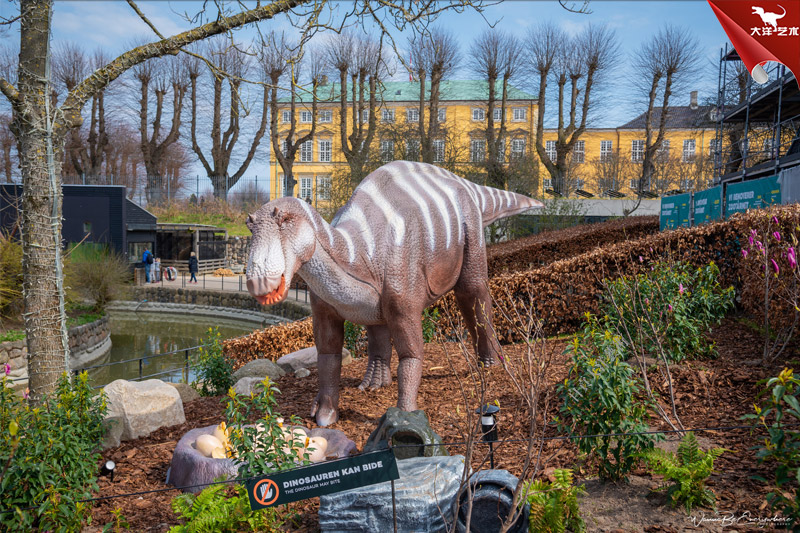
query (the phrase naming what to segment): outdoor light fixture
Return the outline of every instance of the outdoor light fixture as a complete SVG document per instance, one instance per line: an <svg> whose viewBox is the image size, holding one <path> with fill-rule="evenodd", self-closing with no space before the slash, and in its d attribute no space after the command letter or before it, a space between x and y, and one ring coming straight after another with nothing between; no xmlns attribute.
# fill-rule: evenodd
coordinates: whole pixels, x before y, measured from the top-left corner
<svg viewBox="0 0 800 533"><path fill-rule="evenodd" d="M111 460L107 460L103 465L100 470L100 475L109 478L113 484L114 473L116 464Z"/></svg>
<svg viewBox="0 0 800 533"><path fill-rule="evenodd" d="M500 410L498 406L487 404L476 409L476 413L481 414L481 421L482 441L489 443L490 455L490 467L494 470L493 442L497 442L497 433L496 414Z"/></svg>

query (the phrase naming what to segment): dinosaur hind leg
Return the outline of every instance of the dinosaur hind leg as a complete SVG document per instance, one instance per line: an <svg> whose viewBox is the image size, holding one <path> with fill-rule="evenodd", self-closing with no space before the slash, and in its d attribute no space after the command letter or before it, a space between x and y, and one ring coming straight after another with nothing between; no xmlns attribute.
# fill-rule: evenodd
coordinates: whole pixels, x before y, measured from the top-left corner
<svg viewBox="0 0 800 533"><path fill-rule="evenodd" d="M486 367L495 364L500 354L500 347L495 334L492 318L492 302L486 282L486 277L482 279L465 282L461 279L454 288L454 292L458 306L463 317L465 325L469 333L475 350L481 363Z"/></svg>
<svg viewBox="0 0 800 533"><path fill-rule="evenodd" d="M366 371L362 382L358 388L365 391L368 388L372 390L377 389L390 384L392 379L390 366L392 354L391 338L387 326L367 326L368 348L368 362Z"/></svg>

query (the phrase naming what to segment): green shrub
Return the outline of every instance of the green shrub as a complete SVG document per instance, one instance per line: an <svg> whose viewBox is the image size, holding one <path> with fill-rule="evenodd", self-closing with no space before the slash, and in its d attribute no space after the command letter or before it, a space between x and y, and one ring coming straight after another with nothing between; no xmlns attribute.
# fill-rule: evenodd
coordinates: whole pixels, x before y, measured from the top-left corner
<svg viewBox="0 0 800 533"><path fill-rule="evenodd" d="M688 432L682 440L678 448L677 455L657 448L647 451L641 455L653 473L657 474L674 483L667 488L667 494L673 507L682 504L688 514L695 506L704 506L713 507L715 503L715 494L704 484L713 471L714 460L727 450L720 448L714 448L704 452L699 448L694 432Z"/></svg>
<svg viewBox="0 0 800 533"><path fill-rule="evenodd" d="M172 527L169 533L206 533L251 531L268 532L279 531L283 523L277 509L269 508L254 511L250 509L249 497L244 486L236 485L234 489L235 495L227 496L227 485L219 484L210 486L197 495L187 493L173 499L171 505L173 510L186 524Z"/></svg>
<svg viewBox="0 0 800 533"><path fill-rule="evenodd" d="M365 327L345 320L344 325L344 347L348 349L353 357L358 357L363 356L366 352L367 340Z"/></svg>
<svg viewBox="0 0 800 533"><path fill-rule="evenodd" d="M4 465L0 471L0 528L12 531L79 531L92 505L78 501L90 497L93 490L97 490L96 478L99 449L105 430L102 423L106 410L105 398L90 387L85 371L70 382L66 374L61 377L52 396L45 398L40 406L34 408L14 393L7 385L5 375L0 384L0 465Z"/></svg>
<svg viewBox="0 0 800 533"><path fill-rule="evenodd" d="M567 351L572 354L571 367L568 378L557 388L564 402L560 411L571 419L570 424L556 418L559 429L573 435L598 435L646 432L649 428L645 422L648 404L639 398L640 386L634 370L630 365L622 360L621 343L610 331L601 329L596 318L587 313L587 323L583 331L575 336ZM655 435L627 435L623 436L595 436L575 439L581 453L595 456L599 463L599 477L604 480L618 480L626 477L638 460L637 454L653 447Z"/></svg>
<svg viewBox="0 0 800 533"><path fill-rule="evenodd" d="M609 283L601 301L600 312L611 328L619 332L627 332L623 337L628 345L624 356L629 357L636 348L650 354L658 354L661 348L672 361L681 361L687 358L715 356L714 346L704 337L710 326L719 323L726 313L733 305L734 291L733 286L723 290L718 281L719 269L713 262L704 267L696 268L684 263L656 263L652 271L632 277L625 276Z"/></svg>
<svg viewBox="0 0 800 533"><path fill-rule="evenodd" d="M440 319L440 314L438 308L427 308L423 312L422 317L422 321L423 343L429 343L434 341L437 331L437 324Z"/></svg>
<svg viewBox="0 0 800 533"><path fill-rule="evenodd" d="M26 338L26 334L24 330L9 330L3 333L0 333L0 342L4 342L24 340Z"/></svg>
<svg viewBox="0 0 800 533"><path fill-rule="evenodd" d="M191 384L204 396L215 396L225 394L233 384L232 376L233 372L233 360L223 353L223 341L218 328L208 328L209 336L204 340L204 345L199 348L199 359L193 365L196 375L196 380Z"/></svg>
<svg viewBox="0 0 800 533"><path fill-rule="evenodd" d="M761 406L755 406L755 414L745 415L745 419L756 420L756 428L765 428L768 436L764 439L764 445L756 447L756 455L760 463L769 462L776 464L774 481L767 480L760 476L756 479L773 484L774 489L767 496L767 500L774 511L780 511L782 515L790 519L792 524L800 524L800 492L797 485L800 481L800 431L796 428L800 421L800 380L793 375L792 369L786 368L777 377L769 379L765 391L768 396Z"/></svg>
<svg viewBox="0 0 800 533"><path fill-rule="evenodd" d="M531 483L527 488L527 501L530 506L530 519L529 531L535 533L561 533L567 530L576 533L586 532L586 525L580 514L577 497L585 493L584 486L573 486L573 475L571 469L556 469L553 473L554 481L538 480Z"/></svg>
<svg viewBox="0 0 800 533"><path fill-rule="evenodd" d="M123 298L127 291L131 278L131 274L127 260L119 254L105 247L100 248L94 247L84 248L85 245L78 245L71 249L65 260L65 286L69 300L73 301L88 299L94 302L96 311L102 311L110 301Z"/></svg>

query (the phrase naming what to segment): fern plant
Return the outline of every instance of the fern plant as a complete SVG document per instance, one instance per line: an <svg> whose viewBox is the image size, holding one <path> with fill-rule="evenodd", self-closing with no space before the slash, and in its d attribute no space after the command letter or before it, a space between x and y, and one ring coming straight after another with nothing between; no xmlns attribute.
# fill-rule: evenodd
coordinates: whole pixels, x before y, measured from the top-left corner
<svg viewBox="0 0 800 533"><path fill-rule="evenodd" d="M283 522L276 509L270 508L251 511L246 488L238 483L234 488L236 495L229 497L226 493L228 487L222 483L208 487L197 495L186 493L172 500L172 509L179 517L185 520L185 524L172 527L169 533L233 533L241 531L251 531L268 532L279 531Z"/></svg>
<svg viewBox="0 0 800 533"><path fill-rule="evenodd" d="M562 533L567 530L577 533L586 531L586 525L580 514L577 497L585 493L584 486L573 486L573 475L571 469L557 469L552 473L555 481L537 480L531 483L527 489L527 500L530 505L530 524L529 531L535 533Z"/></svg>
<svg viewBox="0 0 800 533"><path fill-rule="evenodd" d="M673 507L682 503L688 514L695 506L702 506L715 507L715 494L704 484L713 471L714 461L727 450L723 448L713 448L705 452L701 450L693 432L688 432L682 440L678 448L677 455L657 448L640 454L653 472L674 483L667 488L667 493Z"/></svg>

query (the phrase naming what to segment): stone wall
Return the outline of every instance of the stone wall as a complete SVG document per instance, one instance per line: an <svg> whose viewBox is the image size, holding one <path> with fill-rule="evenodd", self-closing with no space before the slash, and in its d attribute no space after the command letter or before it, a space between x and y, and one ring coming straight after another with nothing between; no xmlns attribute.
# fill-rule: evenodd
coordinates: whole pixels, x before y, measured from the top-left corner
<svg viewBox="0 0 800 533"><path fill-rule="evenodd" d="M246 265L247 263L249 248L251 237L249 236L244 236L240 237L229 237L227 241L226 254L226 258L229 265L237 264Z"/></svg>
<svg viewBox="0 0 800 533"><path fill-rule="evenodd" d="M134 288L134 299L138 301L146 300L151 303L168 303L227 308L261 312L275 315L292 320L297 320L311 315L310 306L288 300L276 305L266 307L262 306L248 293L216 291L207 291L192 289L157 287L149 287L145 286Z"/></svg>
<svg viewBox="0 0 800 533"><path fill-rule="evenodd" d="M73 327L68 330L68 338L71 360L76 361L81 360L86 354L94 351L109 340L110 332L108 317L104 317L96 321L82 325ZM11 368L10 379L17 380L16 384L24 386L27 382L23 378L27 379L27 347L26 340L0 343L0 365L8 363Z"/></svg>

